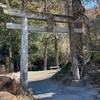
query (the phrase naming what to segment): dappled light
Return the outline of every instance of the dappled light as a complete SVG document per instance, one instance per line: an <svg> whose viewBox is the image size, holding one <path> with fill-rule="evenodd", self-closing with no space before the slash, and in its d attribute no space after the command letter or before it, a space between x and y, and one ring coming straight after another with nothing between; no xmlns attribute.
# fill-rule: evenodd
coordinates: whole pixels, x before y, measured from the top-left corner
<svg viewBox="0 0 100 100"><path fill-rule="evenodd" d="M14 100L100 100L100 1L98 0L1 0L0 3L0 98L3 100L12 100L14 97ZM5 95L9 95L9 98L6 98Z"/></svg>

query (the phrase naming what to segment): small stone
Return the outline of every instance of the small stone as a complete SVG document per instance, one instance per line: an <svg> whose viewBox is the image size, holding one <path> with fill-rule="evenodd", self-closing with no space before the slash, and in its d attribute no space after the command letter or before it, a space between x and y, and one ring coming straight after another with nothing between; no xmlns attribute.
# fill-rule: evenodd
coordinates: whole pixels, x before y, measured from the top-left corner
<svg viewBox="0 0 100 100"><path fill-rule="evenodd" d="M100 99L100 95L98 95L97 98Z"/></svg>
<svg viewBox="0 0 100 100"><path fill-rule="evenodd" d="M82 81L80 80L72 80L72 81L71 85L74 86L75 86L77 87L82 86Z"/></svg>

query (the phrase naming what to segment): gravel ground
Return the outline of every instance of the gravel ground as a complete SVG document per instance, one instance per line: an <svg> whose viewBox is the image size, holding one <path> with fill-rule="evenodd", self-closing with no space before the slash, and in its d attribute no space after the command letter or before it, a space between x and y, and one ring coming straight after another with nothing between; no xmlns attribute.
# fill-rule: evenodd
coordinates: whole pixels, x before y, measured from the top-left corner
<svg viewBox="0 0 100 100"><path fill-rule="evenodd" d="M51 70L47 71L43 71L31 72L28 73L29 83L29 87L32 88L35 99L36 100L97 100L94 97L99 94L97 92L95 89L87 89L80 87L78 87L66 86L62 84L51 80L50 77L58 71L56 70ZM19 78L19 73L15 73L12 75L16 75L13 77Z"/></svg>

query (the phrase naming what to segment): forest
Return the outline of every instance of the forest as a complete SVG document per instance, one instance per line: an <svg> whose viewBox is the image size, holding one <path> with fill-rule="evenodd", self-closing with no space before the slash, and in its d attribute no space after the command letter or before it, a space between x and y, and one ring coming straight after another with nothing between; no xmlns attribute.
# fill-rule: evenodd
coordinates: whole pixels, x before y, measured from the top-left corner
<svg viewBox="0 0 100 100"><path fill-rule="evenodd" d="M28 50L29 56L29 70L43 70L44 62L44 52L46 52L45 50L47 48L47 58L48 62L46 66L47 66L48 70L50 66L52 66L57 65L55 51L56 53L56 47L58 50L59 60L58 62L61 67L65 65L66 65L67 62L70 56L69 44L69 40L68 34L54 34L42 33L38 34L33 32L29 32L29 45L28 43L29 52ZM13 63L14 65L14 71L15 71L19 70L20 64L19 65L20 55L20 46L21 40L20 42L21 32L16 30L12 30L6 29L5 24L7 22L11 22L20 23L21 21L21 19L7 16L3 14L2 9L0 11L1 12L0 17L0 34L1 32L0 39L0 52L1 64L6 64L6 60L8 59L8 64ZM86 13L87 15L90 19L90 29L91 37L90 42L91 48L90 46L91 52L91 60L94 61L98 59L99 59L100 52L99 54L100 49L99 32L100 32L99 27L100 15L99 11L100 12L99 6L96 6L89 9L86 9ZM65 14L64 5L64 1L60 2L62 4L59 4L59 0L56 3L56 0L52 0L49 2L48 0L47 5L47 13L60 14ZM41 1L36 0L36 3L35 1L33 2L27 1L25 10L26 9L27 11L36 12L45 12L45 2L41 0ZM3 0L2 2L9 5L15 9L21 9L21 0L19 0L17 3L17 0L12 0L12 2L9 0ZM45 27L45 22L36 21L32 20L29 20L29 24L32 25L32 24L41 26L43 23ZM60 23L54 23L59 27L63 27L64 25ZM91 11L91 13L87 13L90 11ZM47 47L45 48L45 45L47 45ZM48 42L47 43L47 44L44 43ZM61 5L60 7L58 6Z"/></svg>
<svg viewBox="0 0 100 100"><path fill-rule="evenodd" d="M48 14L52 14L59 17L60 18L59 16L68 17L68 23L63 22L56 22L55 19L45 21L41 20L28 19L28 24L30 25L39 26L38 28L42 26L47 28L48 32L38 32L29 30L28 33L28 71L35 71L50 70L52 66L53 67L57 66L61 69L56 74L52 76L52 80L55 80L60 81L69 85L72 79L81 79L84 81L90 81L87 83L96 84L96 87L100 87L100 1L98 0L66 0L1 0L0 3L1 3L8 6L17 12L18 11L25 10L25 12L34 13ZM8 16L6 13L5 15L1 6L0 7L0 67L4 66L11 72L19 72L21 67L20 63L21 55L21 30L12 29L8 29L6 23L14 23L21 24L22 21L21 18L16 17L12 16ZM82 28L82 32L77 32L74 34L69 34L73 31L70 31L72 23L72 22L76 22L75 21L79 22L74 24L74 28ZM59 29L69 28L69 32L65 33L58 32L54 33L51 30L57 27L60 31L63 31ZM77 16L83 17L84 23L80 23L81 18L79 20ZM74 65L79 68L79 77L77 67L76 69L72 68ZM92 6L91 2L95 4L96 5ZM51 25L49 28L49 24ZM73 16L75 17L70 17ZM72 39L70 38L73 37Z"/></svg>

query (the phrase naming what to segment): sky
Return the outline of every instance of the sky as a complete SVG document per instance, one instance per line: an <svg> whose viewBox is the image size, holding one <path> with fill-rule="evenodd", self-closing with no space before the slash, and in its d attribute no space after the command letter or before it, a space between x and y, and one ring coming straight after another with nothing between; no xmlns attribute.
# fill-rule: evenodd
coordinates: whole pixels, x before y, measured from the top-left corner
<svg viewBox="0 0 100 100"><path fill-rule="evenodd" d="M86 8L91 8L97 5L97 2L95 1L93 2L92 0L91 2L87 2L84 4Z"/></svg>

